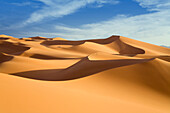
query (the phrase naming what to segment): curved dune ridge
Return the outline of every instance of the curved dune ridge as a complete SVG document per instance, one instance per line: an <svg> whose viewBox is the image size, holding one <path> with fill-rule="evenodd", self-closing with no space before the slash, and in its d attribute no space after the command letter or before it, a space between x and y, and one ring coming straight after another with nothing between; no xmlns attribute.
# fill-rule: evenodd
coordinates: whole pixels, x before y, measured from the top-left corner
<svg viewBox="0 0 170 113"><path fill-rule="evenodd" d="M0 35L0 88L1 92L0 95L1 99L0 104L0 113L170 113L170 49L121 36L114 36L104 39L97 39L74 41L70 41L59 37L53 38L47 38L38 36L26 38L17 38L5 35Z"/></svg>

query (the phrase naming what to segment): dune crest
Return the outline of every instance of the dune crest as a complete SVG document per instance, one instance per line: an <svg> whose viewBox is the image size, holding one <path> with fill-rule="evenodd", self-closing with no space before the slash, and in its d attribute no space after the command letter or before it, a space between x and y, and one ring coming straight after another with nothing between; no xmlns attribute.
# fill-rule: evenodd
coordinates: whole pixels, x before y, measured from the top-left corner
<svg viewBox="0 0 170 113"><path fill-rule="evenodd" d="M170 113L170 49L121 36L112 36L105 39L97 39L73 41L66 40L60 37L52 38L40 37L40 36L25 38L17 38L5 35L0 35L0 91L1 89L0 97L2 98L0 104L0 113L78 113Z"/></svg>

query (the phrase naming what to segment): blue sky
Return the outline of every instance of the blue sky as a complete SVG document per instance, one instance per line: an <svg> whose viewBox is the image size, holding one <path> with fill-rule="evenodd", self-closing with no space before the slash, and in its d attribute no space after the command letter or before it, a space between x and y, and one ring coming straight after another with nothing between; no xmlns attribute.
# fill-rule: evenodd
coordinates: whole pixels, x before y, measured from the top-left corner
<svg viewBox="0 0 170 113"><path fill-rule="evenodd" d="M62 37L71 40L76 40L100 38L104 38L108 37L112 35L120 35L150 43L161 45L170 45L170 0L0 0L0 12L1 16L0 21L0 34L4 34L9 35L16 37L44 36L45 37Z"/></svg>

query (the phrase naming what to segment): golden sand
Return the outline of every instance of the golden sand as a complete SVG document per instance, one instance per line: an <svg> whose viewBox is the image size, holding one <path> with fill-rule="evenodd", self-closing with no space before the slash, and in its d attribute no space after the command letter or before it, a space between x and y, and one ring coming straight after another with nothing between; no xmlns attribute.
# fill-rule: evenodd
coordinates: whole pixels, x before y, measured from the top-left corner
<svg viewBox="0 0 170 113"><path fill-rule="evenodd" d="M75 41L71 41L60 38L31 37L27 38L22 38L20 39L5 35L0 35L0 113L170 113L170 49L120 36L114 36L104 39L99 39Z"/></svg>

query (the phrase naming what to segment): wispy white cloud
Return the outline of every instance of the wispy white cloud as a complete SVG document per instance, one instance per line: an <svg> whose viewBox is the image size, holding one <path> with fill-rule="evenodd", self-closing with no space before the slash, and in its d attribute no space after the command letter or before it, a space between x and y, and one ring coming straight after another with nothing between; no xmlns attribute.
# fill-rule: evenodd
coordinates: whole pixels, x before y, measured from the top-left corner
<svg viewBox="0 0 170 113"><path fill-rule="evenodd" d="M12 5L21 6L28 6L32 4L31 2L22 2L20 3L11 3Z"/></svg>
<svg viewBox="0 0 170 113"><path fill-rule="evenodd" d="M99 1L95 1L97 2L96 6L93 6L98 8L101 7L102 7L106 4L113 4L113 5L121 3L119 2L121 1L113 0L97 0Z"/></svg>
<svg viewBox="0 0 170 113"><path fill-rule="evenodd" d="M30 18L29 18L21 24L23 24L23 26L29 24L41 21L47 18L57 18L62 17L66 15L68 15L75 12L79 9L86 6L86 5L96 3L102 5L107 3L116 4L119 2L116 0L36 0L42 2L46 5L44 6L40 9L41 10L35 11L35 12L31 14Z"/></svg>
<svg viewBox="0 0 170 113"><path fill-rule="evenodd" d="M134 0L140 3L138 4L145 8L148 8L150 10L160 11L161 10L170 9L170 0Z"/></svg>

